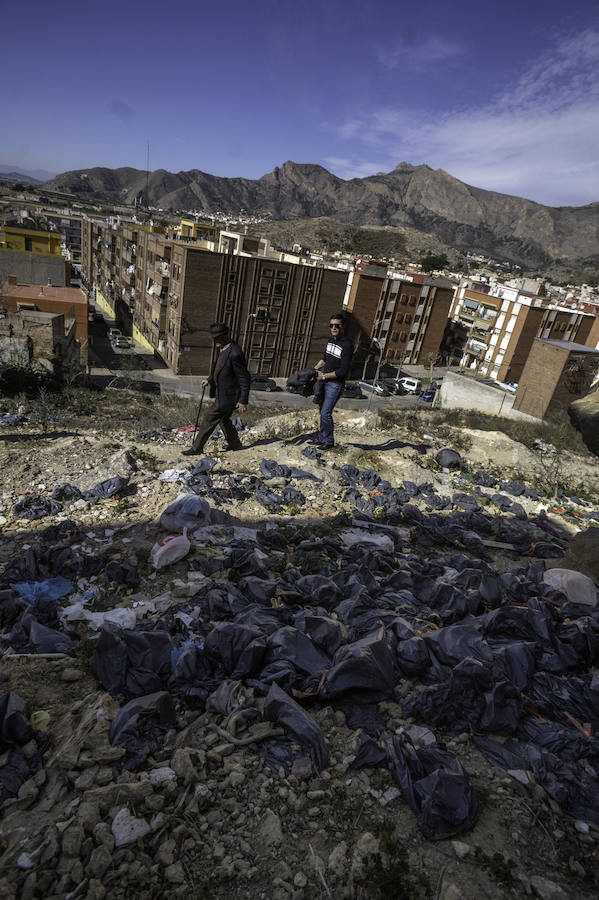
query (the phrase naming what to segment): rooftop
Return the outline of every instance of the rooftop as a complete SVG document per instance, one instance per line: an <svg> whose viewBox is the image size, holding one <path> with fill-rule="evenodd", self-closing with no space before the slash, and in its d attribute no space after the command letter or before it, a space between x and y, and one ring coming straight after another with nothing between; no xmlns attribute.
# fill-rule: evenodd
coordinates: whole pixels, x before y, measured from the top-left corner
<svg viewBox="0 0 599 900"><path fill-rule="evenodd" d="M537 338L536 340L570 352L585 353L599 355L599 350L592 347L569 341L555 340L550 340Z"/></svg>
<svg viewBox="0 0 599 900"><path fill-rule="evenodd" d="M5 281L2 287L2 292L5 297L11 297L28 301L43 297L49 300L60 301L71 303L83 303L87 304L87 297L85 293L81 288L75 287L65 287L42 284L34 284L19 282L15 284Z"/></svg>

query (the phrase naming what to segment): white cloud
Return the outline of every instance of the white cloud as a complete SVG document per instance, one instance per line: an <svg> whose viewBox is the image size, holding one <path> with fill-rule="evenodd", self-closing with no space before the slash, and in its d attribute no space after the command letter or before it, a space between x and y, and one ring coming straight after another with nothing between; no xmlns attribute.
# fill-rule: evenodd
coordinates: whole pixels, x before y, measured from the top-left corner
<svg viewBox="0 0 599 900"><path fill-rule="evenodd" d="M384 108L371 113L358 122L352 119L352 139L358 139L369 147L368 156L372 159L374 146L382 159L394 160L391 167L401 160L440 167L469 184L526 197L552 205L580 204L599 199L599 32L587 31L577 36L565 38L548 53L534 61L520 79L487 105L435 115L419 110ZM355 152L345 161L345 170L369 167Z"/></svg>

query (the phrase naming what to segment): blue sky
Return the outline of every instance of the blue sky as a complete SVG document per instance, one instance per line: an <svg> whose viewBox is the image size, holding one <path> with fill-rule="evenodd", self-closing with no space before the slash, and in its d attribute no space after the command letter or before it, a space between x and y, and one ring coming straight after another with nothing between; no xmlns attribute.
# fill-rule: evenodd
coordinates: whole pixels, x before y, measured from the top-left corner
<svg viewBox="0 0 599 900"><path fill-rule="evenodd" d="M420 0L416 3L399 0L325 0L204 3L190 0L173 3L127 0L90 4L65 0L58 6L33 0L25 6L14 4L3 12L1 164L59 172L77 168L130 166L145 169L147 140L150 144L150 168L177 171L195 168L217 175L257 178L286 161L319 163L344 179L392 169L401 161L441 168L466 183L555 205L599 202L599 4L594 0L502 0L501 4L482 0Z"/></svg>

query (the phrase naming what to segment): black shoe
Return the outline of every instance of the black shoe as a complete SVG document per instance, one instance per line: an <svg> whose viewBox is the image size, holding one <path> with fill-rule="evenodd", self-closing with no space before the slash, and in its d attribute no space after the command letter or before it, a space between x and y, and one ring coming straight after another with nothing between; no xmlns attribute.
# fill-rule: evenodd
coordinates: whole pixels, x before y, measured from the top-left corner
<svg viewBox="0 0 599 900"><path fill-rule="evenodd" d="M334 444L332 443L328 443L318 442L318 447L319 445L320 450L325 451L331 450L334 446Z"/></svg>
<svg viewBox="0 0 599 900"><path fill-rule="evenodd" d="M242 444L241 446L236 446L232 447L228 446L224 448L219 452L236 452L244 449Z"/></svg>
<svg viewBox="0 0 599 900"><path fill-rule="evenodd" d="M182 455L189 456L201 456L203 451L197 451L192 448L188 448L188 449L182 451Z"/></svg>
<svg viewBox="0 0 599 900"><path fill-rule="evenodd" d="M306 443L310 444L308 445L313 445L320 446L321 442L319 438L316 436L312 436L307 439Z"/></svg>

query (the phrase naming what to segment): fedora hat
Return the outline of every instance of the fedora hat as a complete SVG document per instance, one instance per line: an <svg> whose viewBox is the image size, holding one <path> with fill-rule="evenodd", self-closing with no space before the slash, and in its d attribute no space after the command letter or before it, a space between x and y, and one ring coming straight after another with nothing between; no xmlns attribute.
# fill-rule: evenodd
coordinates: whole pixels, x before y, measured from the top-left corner
<svg viewBox="0 0 599 900"><path fill-rule="evenodd" d="M227 335L229 333L229 329L227 325L223 323L215 323L210 325L209 332L210 330L210 335L213 340Z"/></svg>

